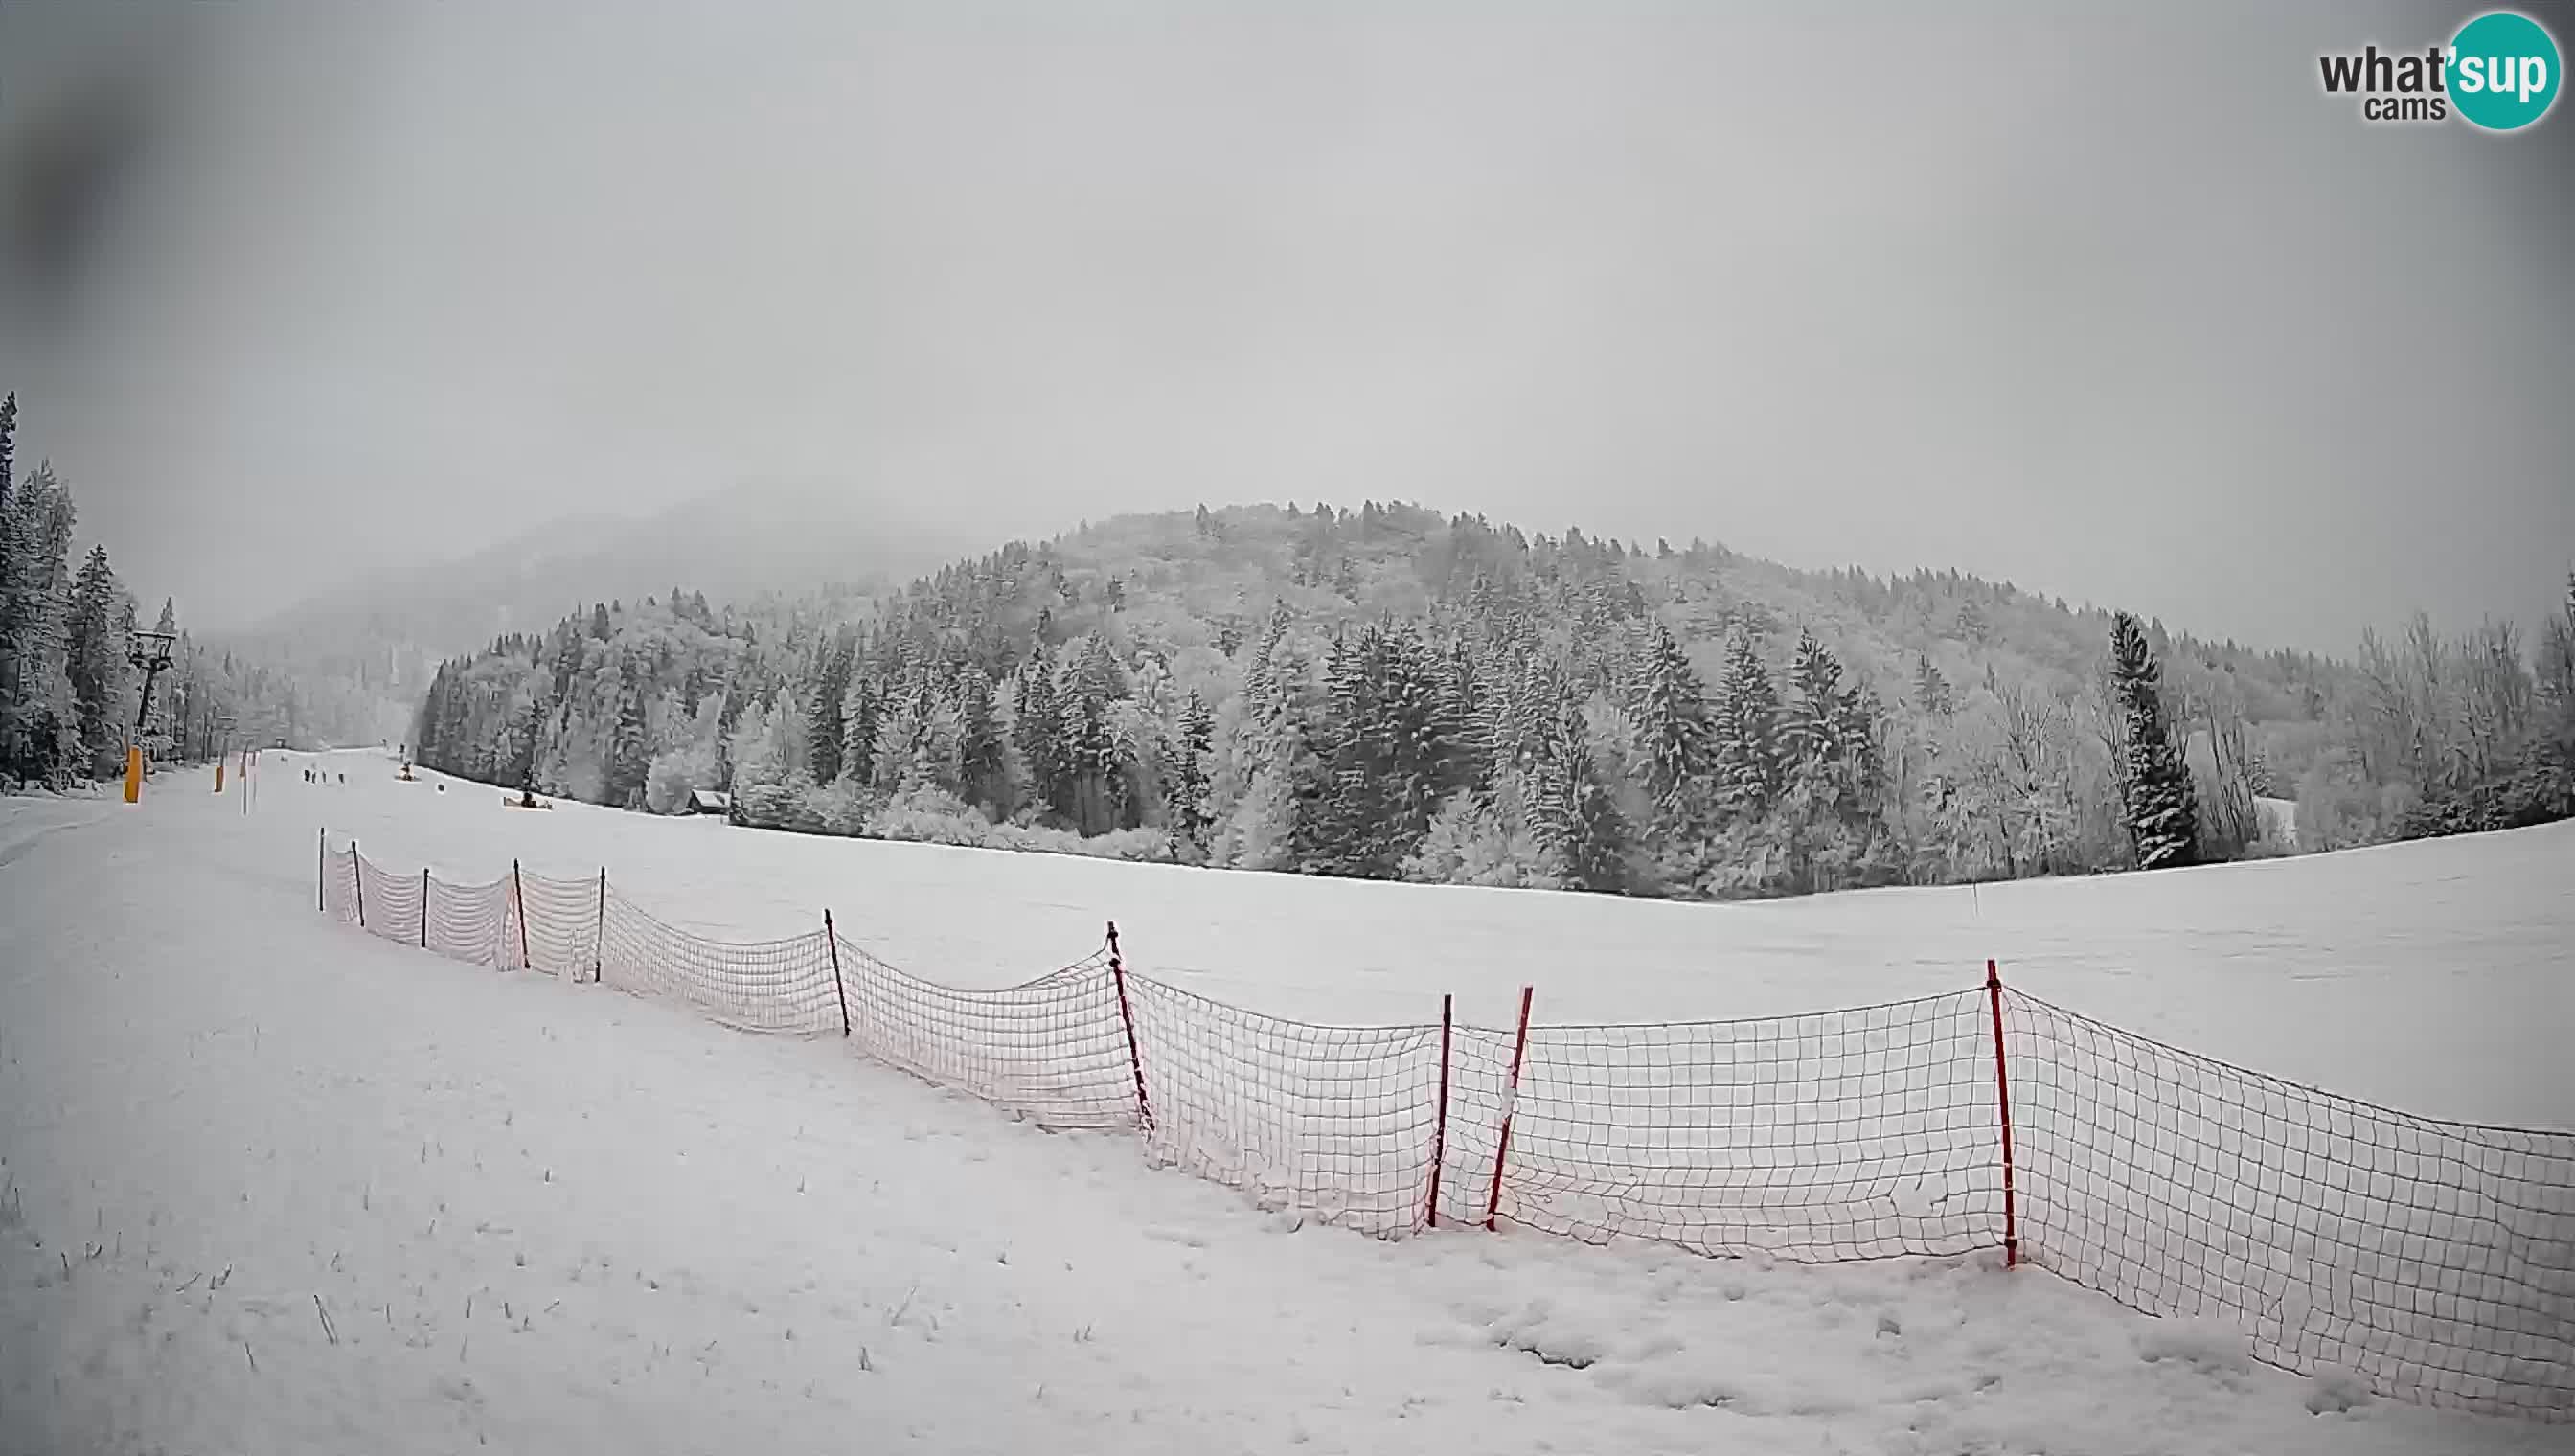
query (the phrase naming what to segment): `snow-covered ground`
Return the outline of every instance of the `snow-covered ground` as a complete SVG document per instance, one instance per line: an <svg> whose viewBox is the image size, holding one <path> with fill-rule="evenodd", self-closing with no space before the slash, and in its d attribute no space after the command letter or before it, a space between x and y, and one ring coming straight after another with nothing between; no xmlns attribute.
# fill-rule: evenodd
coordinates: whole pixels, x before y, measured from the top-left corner
<svg viewBox="0 0 2575 1456"><path fill-rule="evenodd" d="M1999 1273L1988 1257L1800 1268L1465 1231L1388 1244L1263 1215L1222 1189L1141 1165L1132 1138L1046 1134L820 1043L743 1037L663 1003L469 967L351 932L313 913L315 827L457 877L611 870L623 891L672 921L744 937L802 931L830 903L849 934L923 975L997 984L1080 956L1114 914L1140 967L1234 1001L1336 1020L1423 1019L1446 988L1496 1022L1511 986L1536 982L1542 1019L1804 1010L1970 983L1988 953L2031 991L2188 1046L2430 1113L2564 1124L2575 1101L2563 1059L2575 832L2548 830L2175 874L1709 908L1235 875L779 835L581 808L505 811L489 787L396 782L381 755L333 755L348 784L305 785L297 758L268 755L252 813L193 773L156 779L144 802L0 800L0 1452L510 1450L2178 1452L2565 1451L2566 1429L2408 1409L2252 1364L2230 1332L2140 1317L2044 1275Z"/></svg>
<svg viewBox="0 0 2575 1456"><path fill-rule="evenodd" d="M662 920L720 938L761 939L813 930L828 905L845 934L903 969L966 986L1012 983L1087 954L1114 918L1135 969L1221 1000L1299 1019L1349 1023L1435 1022L1443 991L1470 1021L1507 1027L1520 984L1533 984L1539 1022L1688 1019L1800 1012L1974 987L1993 956L2009 984L2082 1013L2206 1055L2432 1117L2575 1127L2575 1059L2561 1053L2575 1016L2575 822L2505 833L2151 874L1870 892L1758 903L1711 905L1258 874L788 834L730 826L717 818L653 818L560 801L551 812L501 811L498 789L449 780L392 781L389 759L347 753L361 768L346 787L304 785L297 759L269 756L262 809L397 864L429 863L443 880L490 881L519 855L529 872L581 880L608 866L617 889Z"/></svg>

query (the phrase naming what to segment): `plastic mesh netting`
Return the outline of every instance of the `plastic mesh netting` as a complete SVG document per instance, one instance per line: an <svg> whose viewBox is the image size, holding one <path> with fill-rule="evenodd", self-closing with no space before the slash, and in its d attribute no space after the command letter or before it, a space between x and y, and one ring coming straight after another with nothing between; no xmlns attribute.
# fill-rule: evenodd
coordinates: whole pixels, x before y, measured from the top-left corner
<svg viewBox="0 0 2575 1456"><path fill-rule="evenodd" d="M1146 1140L1156 1159L1252 1194L1264 1207L1304 1209L1321 1220L1381 1234L1416 1228L1424 1216L1438 1071L1438 1027L1338 1027L1307 1024L1255 1013L1133 976L1128 980L1154 1120Z"/></svg>
<svg viewBox="0 0 2575 1456"><path fill-rule="evenodd" d="M511 918L504 931L502 965L534 970L577 981L594 979L599 971L604 898L604 879L553 879L514 870Z"/></svg>
<svg viewBox="0 0 2575 1456"><path fill-rule="evenodd" d="M745 1030L797 1033L838 1032L842 1024L831 961L831 945L820 929L803 936L763 942L731 943L707 939L666 924L632 905L612 890L606 895L600 977L612 987L685 1000L722 1024Z"/></svg>
<svg viewBox="0 0 2575 1456"><path fill-rule="evenodd" d="M1674 1024L1541 1027L1529 1033L1502 1186L1500 1217L1527 1227L1591 1241L1637 1236L1710 1253L1762 1253L1805 1262L1963 1252L1997 1243L2002 1204L1987 1000L1981 991L1798 1016ZM1465 1103L1481 1110L1488 1097L1479 1075ZM1507 1066L1507 1047L1477 1057ZM1476 1122L1499 1120L1497 1104Z"/></svg>
<svg viewBox="0 0 2575 1456"><path fill-rule="evenodd" d="M323 841L320 905L332 918L460 960L674 999L746 1031L846 1035L861 1053L1054 1128L1136 1128L1152 1158L1320 1220L1386 1236L1437 1222L1518 1227L1596 1243L1625 1238L1811 1263L1997 1248L2014 1220L2022 1259L2152 1315L2218 1316L2242 1329L2256 1358L2302 1373L2344 1368L2390 1398L2544 1419L2575 1418L2575 1134L2435 1122L2237 1069L1997 988L1802 1015L1664 1024L1484 1027L1315 1025L1242 1009L1125 971L1111 946L1015 987L965 990L907 974L827 929L756 944L719 941L664 922L618 895L605 875L555 880L523 872L469 886L379 864ZM2014 1154L2006 1193L1996 1005Z"/></svg>
<svg viewBox="0 0 2575 1456"><path fill-rule="evenodd" d="M2019 994L2005 993L2005 1044L2014 1113L2016 1193L2023 1251L2033 1263L2150 1314L2227 1316L2247 1333L2257 1357L2293 1370L2350 1369L2379 1393L2423 1403L2562 1418L2575 1413L2575 1134L2436 1123L2181 1052Z"/></svg>
<svg viewBox="0 0 2575 1456"><path fill-rule="evenodd" d="M1128 1044L1106 951L1018 986L986 990L960 989L912 977L843 939L840 950L854 1042L860 1050L939 1085L956 1088L1055 1128L1135 1126L1138 1102Z"/></svg>

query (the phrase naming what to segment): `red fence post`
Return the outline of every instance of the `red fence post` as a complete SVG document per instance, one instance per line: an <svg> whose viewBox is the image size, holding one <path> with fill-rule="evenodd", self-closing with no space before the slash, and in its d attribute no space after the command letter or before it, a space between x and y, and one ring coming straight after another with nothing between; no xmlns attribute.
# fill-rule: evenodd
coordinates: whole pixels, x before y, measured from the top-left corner
<svg viewBox="0 0 2575 1456"><path fill-rule="evenodd" d="M528 942L527 915L519 861L514 857L512 879L512 891L519 922L519 936L522 952L522 970L532 969L532 960L529 953Z"/></svg>
<svg viewBox="0 0 2575 1456"><path fill-rule="evenodd" d="M852 1035L852 1026L843 979L843 974L838 950L837 935L831 910L827 907L824 911L824 920L828 944L830 948L836 993L843 1022L845 1039Z"/></svg>
<svg viewBox="0 0 2575 1456"><path fill-rule="evenodd" d="M607 870L604 864L600 872L594 942L594 983L604 982L604 924L605 898L607 891Z"/></svg>
<svg viewBox="0 0 2575 1456"><path fill-rule="evenodd" d="M1434 1128L1425 1207L1425 1227L1436 1228L1440 1187L1444 1157L1445 1136L1449 1095L1453 997L1443 993L1440 1029L1440 1054L1434 1118Z"/></svg>
<svg viewBox="0 0 2575 1456"><path fill-rule="evenodd" d="M2004 1232L2003 1239L2007 1270L2017 1265L2017 1242L2011 1114L2005 1059L2002 1008L2002 988L1995 960L1988 958L1986 986L1989 994L1994 1041L1994 1057L1999 1115Z"/></svg>
<svg viewBox="0 0 2575 1456"><path fill-rule="evenodd" d="M1144 1131L1151 1132L1155 1127L1125 979L1118 932L1115 921L1108 923L1108 939L1110 962L1129 1048L1136 1089L1140 1124Z"/></svg>
<svg viewBox="0 0 2575 1456"><path fill-rule="evenodd" d="M357 920L362 929L366 926L364 907L363 861L359 852L358 842L353 838L351 847L357 916Z"/></svg>
<svg viewBox="0 0 2575 1456"><path fill-rule="evenodd" d="M422 874L422 899L420 933L420 947L426 949L429 943L429 926L431 910L431 873L429 867L425 865Z"/></svg>
<svg viewBox="0 0 2575 1456"><path fill-rule="evenodd" d="M1524 985L1520 1001L1514 1050L1504 1096L1484 1226L1489 1231L1496 1229L1498 1204L1503 1178L1505 1161L1526 1046L1532 987Z"/></svg>

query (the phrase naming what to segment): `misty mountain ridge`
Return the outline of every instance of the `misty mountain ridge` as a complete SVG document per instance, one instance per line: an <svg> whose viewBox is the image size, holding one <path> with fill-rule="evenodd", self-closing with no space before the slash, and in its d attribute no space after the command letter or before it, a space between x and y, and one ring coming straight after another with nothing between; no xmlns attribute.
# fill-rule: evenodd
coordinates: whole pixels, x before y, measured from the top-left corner
<svg viewBox="0 0 2575 1456"><path fill-rule="evenodd" d="M1255 506L1120 516L1036 545L1017 540L873 598L828 590L724 608L691 589L576 613L545 633L511 633L437 669L407 736L423 765L489 782L628 808L681 811L697 789L729 790L735 817L757 826L1318 873L1704 898L2151 867L2288 849L2258 801L2295 791L2318 848L2418 829L2416 804L2442 801L2478 825L2557 813L2568 795L2551 747L2575 703L2575 615L2547 637L2536 671L2489 638L2423 639L2428 719L2407 719L2413 658L2366 640L2361 664L2211 642L1954 572L1798 571L1716 547L1530 534L1477 517L1369 501L1358 508ZM2491 711L2507 700L2546 707L2507 723Z"/></svg>
<svg viewBox="0 0 2575 1456"><path fill-rule="evenodd" d="M750 603L769 593L795 594L836 584L876 591L981 545L954 528L932 527L900 507L808 486L737 486L643 516L579 515L553 520L492 546L446 562L354 580L272 615L239 635L325 641L357 624L384 646L413 648L434 657L466 650L500 633L541 630L577 608L664 592L679 582L724 601Z"/></svg>
<svg viewBox="0 0 2575 1456"><path fill-rule="evenodd" d="M862 596L882 591L977 545L877 498L813 485L742 485L715 491L647 516L577 515L555 519L494 546L430 566L367 575L314 595L247 628L207 635L210 643L280 667L309 682L326 682L380 698L384 709L368 722L343 724L341 731L360 738L397 737L438 660L472 650L505 633L539 631L596 603L625 602L668 592L678 583L736 603L831 590Z"/></svg>

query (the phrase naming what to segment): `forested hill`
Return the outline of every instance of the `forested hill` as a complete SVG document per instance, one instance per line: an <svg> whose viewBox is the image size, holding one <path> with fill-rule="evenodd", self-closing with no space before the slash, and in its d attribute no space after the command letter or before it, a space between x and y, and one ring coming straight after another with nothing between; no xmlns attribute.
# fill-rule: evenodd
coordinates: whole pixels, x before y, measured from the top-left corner
<svg viewBox="0 0 2575 1456"><path fill-rule="evenodd" d="M1245 867L1690 895L1749 894L2128 867L2260 851L2256 795L2298 793L2310 841L2351 842L2394 833L2422 801L2516 773L2566 732L2575 603L2531 667L2508 640L2523 711L2507 724L2455 692L2400 711L2411 656L2370 643L2356 664L2140 632L2123 674L2108 669L2113 616L1960 575L1793 571L1715 548L1552 537L1375 502L1354 511L1264 506L1122 519L952 566L884 600L811 598L717 611L695 592L608 606L437 670L413 733L424 764L508 785L669 812L698 787L730 788L745 819L781 827L1161 857ZM2495 644L2443 642L2423 630L2424 672L2437 690ZM2157 810L2162 841L2131 829L2141 798L2187 811Z"/></svg>

